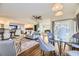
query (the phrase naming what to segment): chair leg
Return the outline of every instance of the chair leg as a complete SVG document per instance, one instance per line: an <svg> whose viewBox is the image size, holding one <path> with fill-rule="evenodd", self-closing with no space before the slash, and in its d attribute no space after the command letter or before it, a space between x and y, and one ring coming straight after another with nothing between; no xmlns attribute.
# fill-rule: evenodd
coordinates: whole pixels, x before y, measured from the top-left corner
<svg viewBox="0 0 79 59"><path fill-rule="evenodd" d="M43 51L41 49L41 55L43 55Z"/></svg>
<svg viewBox="0 0 79 59"><path fill-rule="evenodd" d="M54 55L52 56L56 56L56 55L55 51L50 51L48 55L50 56ZM43 56L45 56L45 54L43 50L41 50L42 57Z"/></svg>
<svg viewBox="0 0 79 59"><path fill-rule="evenodd" d="M44 51L42 49L41 52L42 56L44 56Z"/></svg>
<svg viewBox="0 0 79 59"><path fill-rule="evenodd" d="M55 51L50 51L50 54L48 55L53 56L51 55L55 56L56 56L56 55Z"/></svg>
<svg viewBox="0 0 79 59"><path fill-rule="evenodd" d="M64 50L62 51L65 51L66 45L66 43L64 43Z"/></svg>
<svg viewBox="0 0 79 59"><path fill-rule="evenodd" d="M52 56L53 54L53 52L51 50L49 56Z"/></svg>
<svg viewBox="0 0 79 59"><path fill-rule="evenodd" d="M44 50L43 52L43 57L44 55Z"/></svg>
<svg viewBox="0 0 79 59"><path fill-rule="evenodd" d="M56 56L55 50L54 52L54 56Z"/></svg>

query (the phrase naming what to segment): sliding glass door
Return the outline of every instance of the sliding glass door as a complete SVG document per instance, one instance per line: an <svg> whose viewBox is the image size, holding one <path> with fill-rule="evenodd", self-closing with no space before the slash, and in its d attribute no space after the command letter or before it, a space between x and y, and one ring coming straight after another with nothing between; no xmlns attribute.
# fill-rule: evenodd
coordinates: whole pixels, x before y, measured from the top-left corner
<svg viewBox="0 0 79 59"><path fill-rule="evenodd" d="M55 21L54 24L54 30L55 40L60 40L71 41L71 39L70 39L75 32L76 34L76 22L73 20L64 20L62 21Z"/></svg>

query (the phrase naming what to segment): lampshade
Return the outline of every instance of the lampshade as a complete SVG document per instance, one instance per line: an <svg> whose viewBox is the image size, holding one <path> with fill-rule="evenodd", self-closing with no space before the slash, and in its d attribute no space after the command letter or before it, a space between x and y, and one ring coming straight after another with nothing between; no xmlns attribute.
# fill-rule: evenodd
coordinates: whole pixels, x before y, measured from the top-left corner
<svg viewBox="0 0 79 59"><path fill-rule="evenodd" d="M63 5L60 3L54 3L52 7L53 12L54 11L58 11L63 9Z"/></svg>
<svg viewBox="0 0 79 59"><path fill-rule="evenodd" d="M79 39L79 33L77 33L72 36L72 37L78 39Z"/></svg>
<svg viewBox="0 0 79 59"><path fill-rule="evenodd" d="M55 13L55 16L62 16L63 15L63 11L59 11Z"/></svg>
<svg viewBox="0 0 79 59"><path fill-rule="evenodd" d="M28 28L33 28L33 25L31 24L26 24L25 27Z"/></svg>
<svg viewBox="0 0 79 59"><path fill-rule="evenodd" d="M0 20L0 24L4 24L6 22L4 20Z"/></svg>

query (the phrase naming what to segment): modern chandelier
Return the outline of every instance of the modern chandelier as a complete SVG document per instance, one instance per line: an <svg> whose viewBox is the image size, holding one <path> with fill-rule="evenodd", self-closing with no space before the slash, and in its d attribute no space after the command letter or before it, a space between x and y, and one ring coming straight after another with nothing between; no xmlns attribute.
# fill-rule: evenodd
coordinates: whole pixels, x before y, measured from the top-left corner
<svg viewBox="0 0 79 59"><path fill-rule="evenodd" d="M54 3L52 6L52 11L55 13L54 16L61 16L65 13L63 13L63 8L64 8L63 4L59 3Z"/></svg>
<svg viewBox="0 0 79 59"><path fill-rule="evenodd" d="M63 5L60 3L54 3L52 7L53 12L54 11L58 11L63 9Z"/></svg>

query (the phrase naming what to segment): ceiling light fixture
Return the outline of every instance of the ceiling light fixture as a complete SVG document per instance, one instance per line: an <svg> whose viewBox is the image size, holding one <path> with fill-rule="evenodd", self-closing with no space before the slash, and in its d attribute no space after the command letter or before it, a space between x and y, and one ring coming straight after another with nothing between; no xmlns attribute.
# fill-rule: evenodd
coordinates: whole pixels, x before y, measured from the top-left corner
<svg viewBox="0 0 79 59"><path fill-rule="evenodd" d="M54 11L58 11L63 9L63 5L60 3L54 3L52 7L53 12Z"/></svg>
<svg viewBox="0 0 79 59"><path fill-rule="evenodd" d="M62 16L63 15L63 11L59 11L55 13L55 16Z"/></svg>

